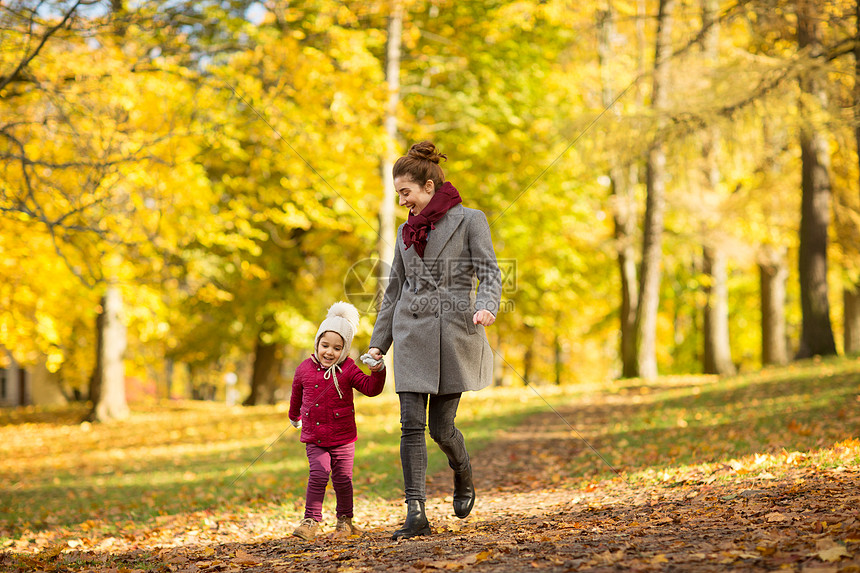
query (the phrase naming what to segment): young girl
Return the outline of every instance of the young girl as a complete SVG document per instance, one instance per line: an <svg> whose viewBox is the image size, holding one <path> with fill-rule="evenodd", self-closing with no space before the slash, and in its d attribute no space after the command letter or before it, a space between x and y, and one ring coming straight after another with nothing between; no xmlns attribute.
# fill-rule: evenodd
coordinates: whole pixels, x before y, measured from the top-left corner
<svg viewBox="0 0 860 573"><path fill-rule="evenodd" d="M295 372L290 403L289 418L294 427L301 428L301 442L305 443L309 466L309 474L304 518L292 534L306 540L312 540L318 532L325 492L330 475L336 498L337 533L350 535L359 531L352 525L353 509L352 475L357 434L353 403L353 387L369 397L382 393L385 381L384 363L371 367L371 375L364 374L349 356L350 347L359 322L359 312L350 303L338 302L331 306L315 337L313 354L299 365Z"/></svg>

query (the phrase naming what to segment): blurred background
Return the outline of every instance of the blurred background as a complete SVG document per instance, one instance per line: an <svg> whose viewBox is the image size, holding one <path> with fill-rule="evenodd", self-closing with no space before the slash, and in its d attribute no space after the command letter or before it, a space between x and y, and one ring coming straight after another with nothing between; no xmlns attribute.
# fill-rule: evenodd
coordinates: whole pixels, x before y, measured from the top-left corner
<svg viewBox="0 0 860 573"><path fill-rule="evenodd" d="M700 372L725 375L812 356L860 353L860 226L858 2L801 0L403 1L9 0L0 7L0 403L10 406L91 402L93 421L124 417L133 403L190 398L252 405L286 400L295 366L310 354L314 334L331 302L351 299L364 314L354 353L367 349L377 293L393 253L396 227L406 219L390 180L391 164L415 142L430 138L449 159L441 165L468 205L486 212L504 277L502 308L487 336L496 352L496 385L559 384Z"/></svg>

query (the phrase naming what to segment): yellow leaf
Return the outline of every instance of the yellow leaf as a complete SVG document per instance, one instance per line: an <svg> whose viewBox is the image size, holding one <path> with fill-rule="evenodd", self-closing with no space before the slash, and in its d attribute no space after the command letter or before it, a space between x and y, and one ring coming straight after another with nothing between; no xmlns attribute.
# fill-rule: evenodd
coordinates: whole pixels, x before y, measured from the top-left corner
<svg viewBox="0 0 860 573"><path fill-rule="evenodd" d="M476 563L479 563L484 561L491 557L492 553L492 551L486 550L488 551L483 551L478 553L475 555Z"/></svg>
<svg viewBox="0 0 860 573"><path fill-rule="evenodd" d="M843 557L851 557L851 556L843 545L836 544L826 549L820 551L816 554L822 561L832 562L840 560Z"/></svg>

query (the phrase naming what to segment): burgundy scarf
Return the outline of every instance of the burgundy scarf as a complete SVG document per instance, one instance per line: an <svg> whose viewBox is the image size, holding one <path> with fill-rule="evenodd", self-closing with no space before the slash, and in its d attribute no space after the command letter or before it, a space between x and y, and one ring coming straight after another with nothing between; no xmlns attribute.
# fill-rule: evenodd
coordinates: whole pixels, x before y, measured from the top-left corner
<svg viewBox="0 0 860 573"><path fill-rule="evenodd" d="M407 251L411 245L415 245L416 254L423 258L430 230L435 229L435 224L446 214L449 209L462 202L461 198L456 188L449 182L445 182L435 193L428 203L417 216L410 213L407 221L402 230L402 237Z"/></svg>

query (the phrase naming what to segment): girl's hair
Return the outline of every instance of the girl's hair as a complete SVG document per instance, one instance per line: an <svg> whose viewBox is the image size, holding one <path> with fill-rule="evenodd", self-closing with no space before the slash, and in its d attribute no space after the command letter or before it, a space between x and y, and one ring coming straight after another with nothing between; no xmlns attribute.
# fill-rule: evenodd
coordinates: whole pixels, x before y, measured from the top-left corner
<svg viewBox="0 0 860 573"><path fill-rule="evenodd" d="M444 173L439 164L442 159L447 160L447 155L441 153L431 141L426 140L412 145L406 156L401 157L395 162L392 173L394 178L405 176L413 182L423 185L429 180L433 181L437 190L444 183L445 179Z"/></svg>

